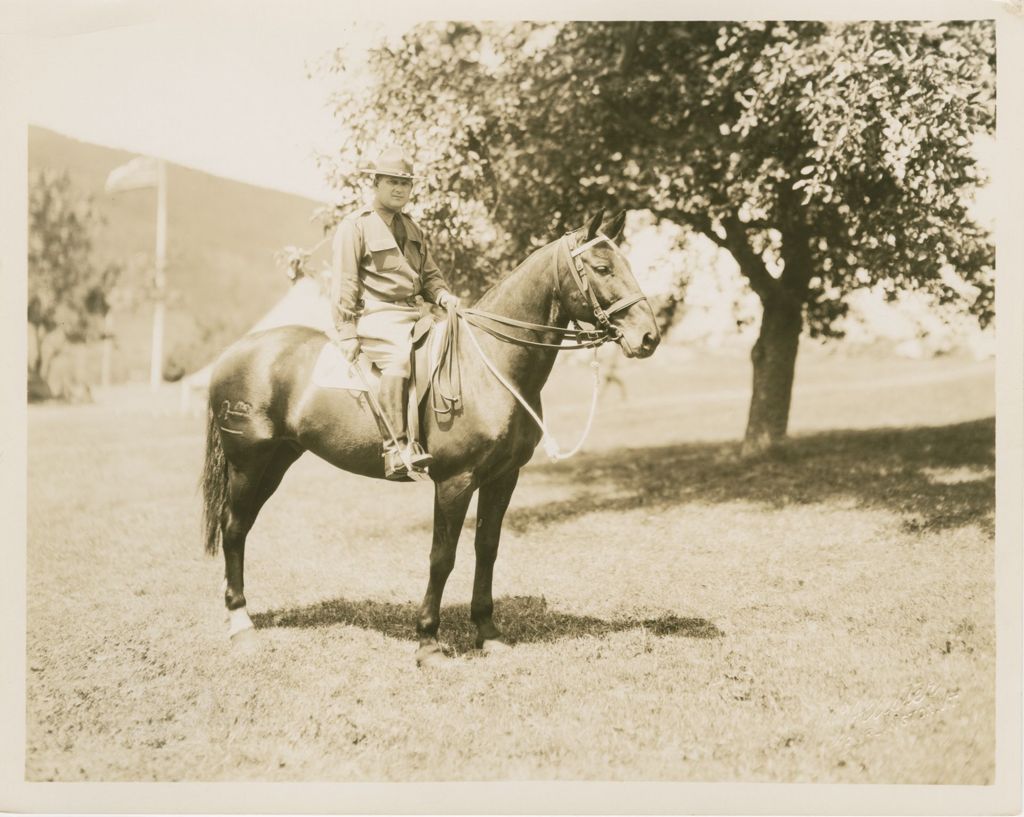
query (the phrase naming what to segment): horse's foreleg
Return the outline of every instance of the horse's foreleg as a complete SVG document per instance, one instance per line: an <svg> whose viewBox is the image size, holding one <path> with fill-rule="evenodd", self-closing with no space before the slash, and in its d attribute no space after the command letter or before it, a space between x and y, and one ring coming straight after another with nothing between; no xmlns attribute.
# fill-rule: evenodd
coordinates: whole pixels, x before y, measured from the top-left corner
<svg viewBox="0 0 1024 817"><path fill-rule="evenodd" d="M475 542L476 560L471 612L471 618L477 629L477 647L489 650L504 646L501 633L493 622L493 605L492 588L493 570L497 554L503 519L518 480L520 470L516 469L482 486L479 493Z"/></svg>
<svg viewBox="0 0 1024 817"><path fill-rule="evenodd" d="M437 636L440 620L440 604L446 581L454 566L458 540L474 487L472 474L463 474L438 483L435 488L434 525L433 540L430 556L430 570L427 590L419 612L417 627L420 645L417 655L417 664L433 663L443 657L437 642Z"/></svg>

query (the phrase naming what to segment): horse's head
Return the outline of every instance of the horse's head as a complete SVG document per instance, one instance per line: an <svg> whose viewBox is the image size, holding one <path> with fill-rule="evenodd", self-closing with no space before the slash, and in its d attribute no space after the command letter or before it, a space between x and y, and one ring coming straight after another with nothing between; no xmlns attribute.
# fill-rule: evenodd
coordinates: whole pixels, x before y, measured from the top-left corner
<svg viewBox="0 0 1024 817"><path fill-rule="evenodd" d="M607 330L629 357L649 357L660 343L660 333L651 307L635 280L628 260L615 243L621 237L625 221L625 212L621 212L602 232L600 228L603 213L599 213L584 227L568 234L562 239L569 262L559 264L559 286L563 306L572 320L595 324Z"/></svg>

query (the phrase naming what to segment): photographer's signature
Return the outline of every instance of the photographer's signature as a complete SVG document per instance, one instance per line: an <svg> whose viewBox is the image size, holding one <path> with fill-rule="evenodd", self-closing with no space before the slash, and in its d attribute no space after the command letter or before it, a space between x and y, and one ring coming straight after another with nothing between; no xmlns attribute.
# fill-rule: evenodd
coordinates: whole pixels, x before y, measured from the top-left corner
<svg viewBox="0 0 1024 817"><path fill-rule="evenodd" d="M898 729L913 721L932 717L944 711L959 700L960 692L958 688L950 689L934 683L911 686L892 699L864 702L836 713L835 722L840 731L832 742L836 745L851 745L865 737L875 737Z"/></svg>

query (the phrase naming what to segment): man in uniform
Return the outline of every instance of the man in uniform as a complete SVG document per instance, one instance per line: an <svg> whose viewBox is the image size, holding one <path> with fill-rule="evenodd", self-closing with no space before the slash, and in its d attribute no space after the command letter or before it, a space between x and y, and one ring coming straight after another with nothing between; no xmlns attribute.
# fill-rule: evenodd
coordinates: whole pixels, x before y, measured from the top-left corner
<svg viewBox="0 0 1024 817"><path fill-rule="evenodd" d="M459 304L430 254L424 234L417 224L402 211L409 200L414 176L412 161L400 148L391 147L362 172L373 174L373 202L346 216L338 226L333 242L332 291L335 324L341 349L351 362L362 352L382 371L379 402L397 440L384 433L385 477L400 480L408 477L407 463L414 471L423 471L432 460L408 435L407 408L412 329L421 313L419 305L424 300L442 307Z"/></svg>

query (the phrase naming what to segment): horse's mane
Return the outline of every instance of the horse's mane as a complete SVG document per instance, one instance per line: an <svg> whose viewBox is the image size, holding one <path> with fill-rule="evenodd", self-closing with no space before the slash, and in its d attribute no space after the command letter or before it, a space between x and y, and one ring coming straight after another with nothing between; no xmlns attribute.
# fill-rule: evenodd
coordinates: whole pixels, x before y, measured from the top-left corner
<svg viewBox="0 0 1024 817"><path fill-rule="evenodd" d="M556 239L534 250L522 261L514 267L503 272L488 289L483 292L477 300L481 301L485 298L534 259L536 255L552 247L559 240Z"/></svg>

